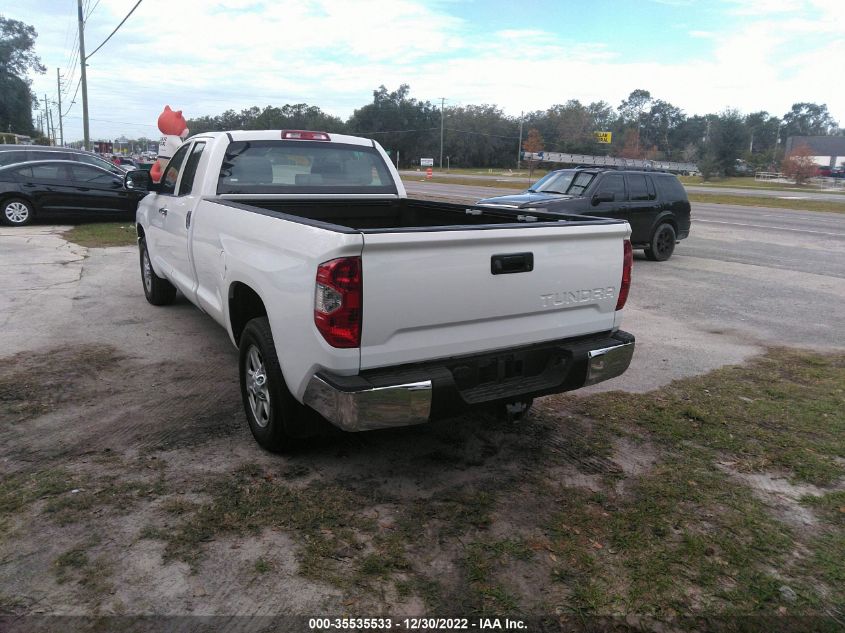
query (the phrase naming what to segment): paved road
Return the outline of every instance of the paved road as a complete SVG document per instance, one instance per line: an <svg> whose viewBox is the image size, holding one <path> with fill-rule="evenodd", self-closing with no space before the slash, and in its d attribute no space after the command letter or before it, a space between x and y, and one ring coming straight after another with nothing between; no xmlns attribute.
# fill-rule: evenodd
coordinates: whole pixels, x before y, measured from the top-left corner
<svg viewBox="0 0 845 633"><path fill-rule="evenodd" d="M824 349L845 349L845 215L754 207L693 203L693 224L690 238L680 243L671 261L660 263L648 262L641 253L635 254L634 281L624 327L638 336L638 351L632 371L610 384L632 389L645 388L673 377L692 374L725 363L736 362L769 346L783 345ZM468 202L491 193L489 188L405 181L410 195Z"/></svg>
<svg viewBox="0 0 845 633"><path fill-rule="evenodd" d="M793 189L776 190L768 189L752 189L732 187L685 185L686 191L699 193L722 194L756 197L778 197L804 199L838 201L845 205L845 191L839 192L828 192L815 190L805 191L797 191ZM496 183L504 184L508 182L513 182L513 191L521 191L528 187L529 180L524 177L510 177L502 175L481 175L447 174L438 172L438 178L448 178L474 180L481 182ZM404 170L400 172L403 178L407 180L421 180L425 177L423 172ZM483 196L504 195L511 192L503 187L496 187L502 192L497 194L490 193L490 187L485 187Z"/></svg>

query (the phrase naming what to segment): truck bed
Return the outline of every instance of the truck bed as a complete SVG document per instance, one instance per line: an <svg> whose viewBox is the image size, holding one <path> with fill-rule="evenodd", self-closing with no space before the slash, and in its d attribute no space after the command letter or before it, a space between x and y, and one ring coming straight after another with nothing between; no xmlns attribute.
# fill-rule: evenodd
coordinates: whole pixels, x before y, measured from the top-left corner
<svg viewBox="0 0 845 633"><path fill-rule="evenodd" d="M423 230L468 227L477 228L481 225L510 225L507 227L540 223L597 224L616 224L618 220L579 215L563 215L530 211L520 215L492 210L483 207L405 198L390 200L369 199L353 200L290 200L246 199L239 197L235 199L217 199L213 201L252 210L259 209L279 216L322 225L326 228L369 233Z"/></svg>

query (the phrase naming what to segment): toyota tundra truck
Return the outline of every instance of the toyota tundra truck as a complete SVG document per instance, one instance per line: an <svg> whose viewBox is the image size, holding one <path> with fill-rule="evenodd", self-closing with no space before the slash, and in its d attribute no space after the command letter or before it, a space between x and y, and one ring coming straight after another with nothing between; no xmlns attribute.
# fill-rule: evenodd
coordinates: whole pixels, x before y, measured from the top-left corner
<svg viewBox="0 0 845 633"><path fill-rule="evenodd" d="M246 417L257 443L271 451L287 450L295 439L312 434L326 420L348 432L418 424L453 415L469 406L492 405L514 418L524 414L534 398L601 382L624 373L632 358L635 337L619 329L631 279L630 225L620 220L533 212L518 214L491 208L409 199L398 174L381 145L369 139L309 130L209 132L189 138L173 155L159 184L152 183L147 172L135 171L126 174L125 187L148 192L138 207L136 224L144 295L153 306L171 304L177 291L225 328L239 352L239 380Z"/></svg>

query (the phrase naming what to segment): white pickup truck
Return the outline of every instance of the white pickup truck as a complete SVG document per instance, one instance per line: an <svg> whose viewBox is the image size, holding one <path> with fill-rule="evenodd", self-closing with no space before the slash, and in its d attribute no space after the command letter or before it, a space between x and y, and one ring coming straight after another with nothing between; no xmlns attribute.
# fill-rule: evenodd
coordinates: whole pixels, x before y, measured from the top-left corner
<svg viewBox="0 0 845 633"><path fill-rule="evenodd" d="M448 416L471 405L495 405L517 418L537 396L575 389L620 375L630 365L635 338L619 329L631 277L630 227L623 221L525 211L522 215L463 205L410 199L385 151L373 140L321 132L278 130L207 133L189 138L173 156L160 183L152 184L146 171L126 174L126 187L150 191L136 210L142 276L146 299L157 306L172 303L177 290L226 329L239 351L241 388L246 415L256 440L268 450L284 450L294 438L310 434L323 422L315 412L343 430L356 431L415 424Z"/></svg>

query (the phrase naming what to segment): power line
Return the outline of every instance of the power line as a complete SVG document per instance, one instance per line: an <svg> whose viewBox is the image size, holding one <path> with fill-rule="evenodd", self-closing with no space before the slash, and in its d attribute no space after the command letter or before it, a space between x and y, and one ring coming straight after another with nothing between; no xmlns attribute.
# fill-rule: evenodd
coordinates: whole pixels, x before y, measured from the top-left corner
<svg viewBox="0 0 845 633"><path fill-rule="evenodd" d="M89 9L87 13L84 21L87 22L87 21L90 16L94 11L96 9L100 2L100 0L97 0L92 8Z"/></svg>
<svg viewBox="0 0 845 633"><path fill-rule="evenodd" d="M78 93L79 88L81 84L81 78L77 81L77 85L70 103L67 110L62 116L67 117L67 115L70 111L75 102L76 97Z"/></svg>
<svg viewBox="0 0 845 633"><path fill-rule="evenodd" d="M138 1L124 18L104 41L91 53L86 55L83 63L86 61L105 45L111 38L121 27L137 8L141 4L142 0L138 0Z"/></svg>

